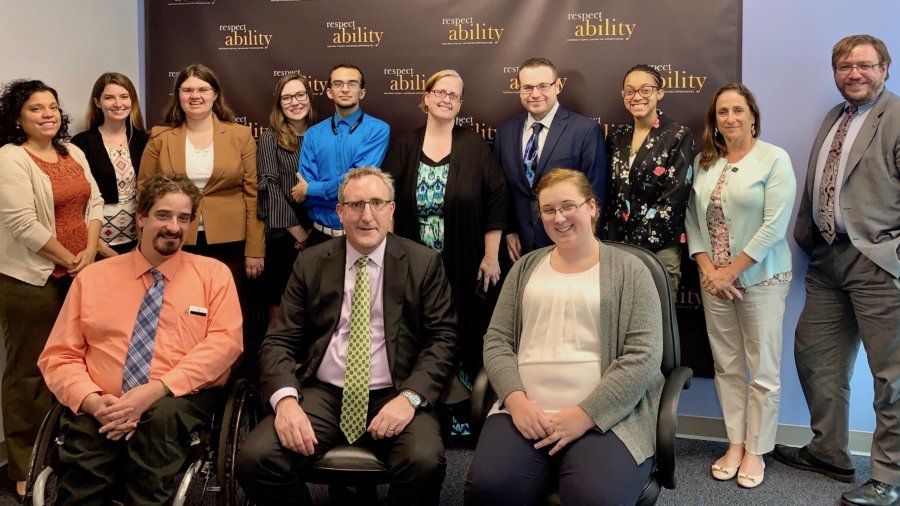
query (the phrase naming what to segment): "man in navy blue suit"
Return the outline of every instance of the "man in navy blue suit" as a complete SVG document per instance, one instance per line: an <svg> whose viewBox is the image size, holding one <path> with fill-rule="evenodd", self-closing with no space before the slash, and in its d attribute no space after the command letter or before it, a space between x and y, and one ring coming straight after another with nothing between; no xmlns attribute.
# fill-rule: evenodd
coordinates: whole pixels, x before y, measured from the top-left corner
<svg viewBox="0 0 900 506"><path fill-rule="evenodd" d="M500 125L494 144L494 150L504 170L512 198L509 227L506 241L510 259L514 262L522 255L534 249L553 244L543 229L534 189L543 174L557 167L569 168L584 172L598 197L605 198L607 175L607 160L601 128L597 122L561 107L556 99L562 88L555 65L547 58L530 58L520 65L518 74L521 103L526 112L514 117Z"/></svg>

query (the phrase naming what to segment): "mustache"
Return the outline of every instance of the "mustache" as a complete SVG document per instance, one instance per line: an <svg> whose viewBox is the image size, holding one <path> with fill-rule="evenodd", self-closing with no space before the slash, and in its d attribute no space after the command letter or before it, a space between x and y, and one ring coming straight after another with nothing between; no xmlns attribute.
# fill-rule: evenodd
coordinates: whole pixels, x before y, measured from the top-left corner
<svg viewBox="0 0 900 506"><path fill-rule="evenodd" d="M163 231L162 231L157 234L157 238L170 239L180 239L184 236L182 232L170 233Z"/></svg>

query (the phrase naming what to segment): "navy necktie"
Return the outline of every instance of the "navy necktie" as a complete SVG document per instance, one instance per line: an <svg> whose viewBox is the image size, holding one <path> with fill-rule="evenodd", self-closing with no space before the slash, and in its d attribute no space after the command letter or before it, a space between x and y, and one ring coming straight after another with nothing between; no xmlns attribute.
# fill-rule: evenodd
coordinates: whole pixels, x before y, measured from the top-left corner
<svg viewBox="0 0 900 506"><path fill-rule="evenodd" d="M533 186L535 177L535 166L538 159L538 142L540 133L543 127L544 126L540 123L535 122L531 127L533 132L526 145L523 158L525 173L529 186Z"/></svg>

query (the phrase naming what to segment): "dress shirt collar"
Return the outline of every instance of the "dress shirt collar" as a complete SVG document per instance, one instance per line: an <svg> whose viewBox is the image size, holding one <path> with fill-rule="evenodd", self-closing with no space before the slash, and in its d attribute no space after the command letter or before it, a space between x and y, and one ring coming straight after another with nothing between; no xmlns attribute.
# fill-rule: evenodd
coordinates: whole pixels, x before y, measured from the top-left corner
<svg viewBox="0 0 900 506"><path fill-rule="evenodd" d="M858 116L863 113L871 109L881 97L885 90L883 90L879 95L869 102L859 106L855 116ZM849 102L845 102L843 110L845 114L851 105Z"/></svg>
<svg viewBox="0 0 900 506"><path fill-rule="evenodd" d="M163 274L164 278L171 281L174 277L182 261L184 255L181 249L157 267L155 268ZM141 277L145 273L152 269L153 267L140 251L139 247L127 254L133 255L134 261L134 275L136 279Z"/></svg>
<svg viewBox="0 0 900 506"><path fill-rule="evenodd" d="M368 255L368 259L378 267L383 269L384 262L385 246L388 238L386 237L373 252ZM358 260L363 255L354 248L348 241L346 244L347 248L346 259L346 269L349 271Z"/></svg>
<svg viewBox="0 0 900 506"><path fill-rule="evenodd" d="M363 113L362 109L358 108L355 112L345 118L341 118L337 113L334 113L334 124L337 125L342 122L352 127L357 122L359 118Z"/></svg>
<svg viewBox="0 0 900 506"><path fill-rule="evenodd" d="M538 121L543 125L544 129L549 129L556 114L560 106L558 101L543 119ZM530 112L527 116L526 121L524 127L525 131L528 131L529 136L531 134L530 129L534 123L539 122L534 119Z"/></svg>

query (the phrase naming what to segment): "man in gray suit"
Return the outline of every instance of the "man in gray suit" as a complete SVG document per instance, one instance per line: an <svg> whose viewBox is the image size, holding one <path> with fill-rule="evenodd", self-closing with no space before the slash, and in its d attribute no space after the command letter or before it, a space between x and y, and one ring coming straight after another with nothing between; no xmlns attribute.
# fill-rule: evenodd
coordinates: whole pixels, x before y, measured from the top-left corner
<svg viewBox="0 0 900 506"><path fill-rule="evenodd" d="M874 404L877 422L871 449L872 480L842 495L842 505L900 505L900 303L900 257L900 98L884 88L892 61L883 41L865 34L843 38L833 47L832 60L835 82L846 102L834 107L825 118L812 148L805 187L794 232L797 243L811 257L806 277L807 300L796 329L795 356L798 372L811 415L812 441L802 449L776 445L774 458L792 467L818 472L841 481L853 482L856 475L848 452L849 380L862 339L874 379Z"/></svg>

